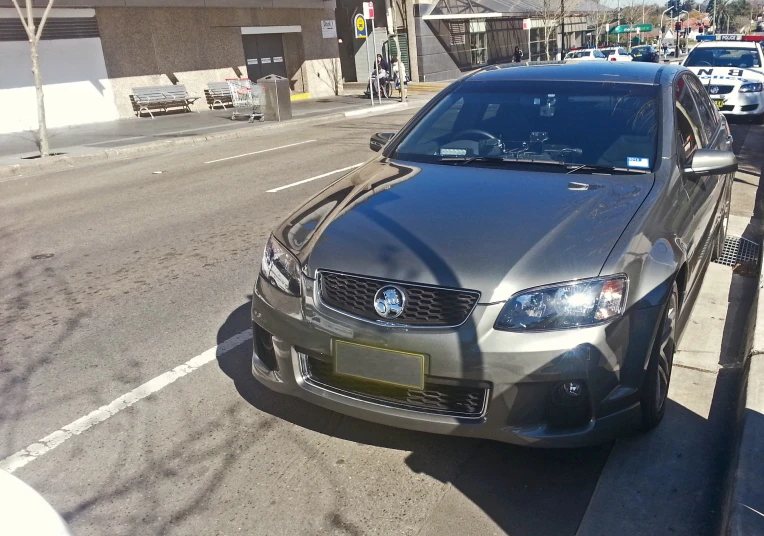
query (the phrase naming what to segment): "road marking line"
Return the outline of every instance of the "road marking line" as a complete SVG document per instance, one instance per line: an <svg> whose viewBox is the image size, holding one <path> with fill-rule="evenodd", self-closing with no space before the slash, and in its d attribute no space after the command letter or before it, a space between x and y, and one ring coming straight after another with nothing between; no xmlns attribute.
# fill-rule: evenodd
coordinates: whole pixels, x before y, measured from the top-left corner
<svg viewBox="0 0 764 536"><path fill-rule="evenodd" d="M248 153L238 155L209 161L203 163L207 164L214 163L247 156L263 153L276 150L295 146L308 143L314 142L317 140L308 140L281 146L267 149Z"/></svg>
<svg viewBox="0 0 764 536"><path fill-rule="evenodd" d="M332 171L303 180L283 186L272 189L266 191L269 193L273 193L289 188L303 184L309 182L332 175L338 173L346 171L360 167L364 162Z"/></svg>
<svg viewBox="0 0 764 536"><path fill-rule="evenodd" d="M80 434L99 423L104 421L122 410L131 406L142 399L158 391L240 345L252 339L252 330L247 330L236 335L180 365L150 380L108 404L103 406L80 418L10 456L0 462L0 469L11 473L59 446L72 437Z"/></svg>

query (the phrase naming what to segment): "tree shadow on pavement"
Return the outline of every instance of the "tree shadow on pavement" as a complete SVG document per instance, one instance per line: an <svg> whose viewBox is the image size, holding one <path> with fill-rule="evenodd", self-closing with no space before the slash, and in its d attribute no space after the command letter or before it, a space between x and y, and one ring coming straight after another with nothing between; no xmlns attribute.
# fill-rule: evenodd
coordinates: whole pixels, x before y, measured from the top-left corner
<svg viewBox="0 0 764 536"><path fill-rule="evenodd" d="M522 535L574 534L587 506L611 446L580 449L530 449L491 441L423 433L371 423L336 413L296 398L270 391L254 379L251 372L252 339L218 358L218 366L232 381L240 396L256 409L314 432L376 447L411 452L404 461L411 471L429 476L458 490L456 494L450 488L428 517L425 526L439 534L452 523L450 508L453 502L466 500L479 508L507 534ZM218 344L250 328L250 305L249 300L231 313L219 330L217 340ZM467 523L465 534L479 529L462 515L461 520ZM311 512L311 515L335 515L328 512ZM278 452L274 450L274 461L278 461ZM487 523L484 515L478 523Z"/></svg>

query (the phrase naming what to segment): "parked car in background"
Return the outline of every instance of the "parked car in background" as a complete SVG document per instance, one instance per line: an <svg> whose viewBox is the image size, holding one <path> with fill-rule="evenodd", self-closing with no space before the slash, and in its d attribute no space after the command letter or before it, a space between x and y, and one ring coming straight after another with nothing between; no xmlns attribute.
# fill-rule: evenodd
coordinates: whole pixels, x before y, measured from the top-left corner
<svg viewBox="0 0 764 536"><path fill-rule="evenodd" d="M656 47L649 45L643 45L641 46L633 47L631 54L634 61L647 62L651 62L658 63L660 60L660 55Z"/></svg>
<svg viewBox="0 0 764 536"><path fill-rule="evenodd" d="M601 51L606 57L607 61L625 61L629 62L633 60L632 56L622 47L603 48Z"/></svg>
<svg viewBox="0 0 764 536"><path fill-rule="evenodd" d="M604 61L606 58L603 53L596 49L582 49L580 50L574 50L567 53L563 60L566 63L576 63L584 61Z"/></svg>

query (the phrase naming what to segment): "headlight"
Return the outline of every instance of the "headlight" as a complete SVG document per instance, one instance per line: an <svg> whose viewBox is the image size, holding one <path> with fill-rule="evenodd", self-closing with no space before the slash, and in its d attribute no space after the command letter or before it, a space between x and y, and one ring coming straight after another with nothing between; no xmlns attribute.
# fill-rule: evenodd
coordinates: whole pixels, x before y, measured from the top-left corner
<svg viewBox="0 0 764 536"><path fill-rule="evenodd" d="M262 260L260 273L270 284L288 294L295 296L301 296L300 269L300 265L298 260L282 245L271 235L264 249Z"/></svg>
<svg viewBox="0 0 764 536"><path fill-rule="evenodd" d="M762 92L764 86L759 82L755 83L750 83L744 84L739 88L739 92L743 93L756 92Z"/></svg>
<svg viewBox="0 0 764 536"><path fill-rule="evenodd" d="M512 297L503 308L494 326L495 329L509 331L552 330L582 327L601 323L623 314L628 288L628 278L622 274L608 277L577 281L525 291Z"/></svg>

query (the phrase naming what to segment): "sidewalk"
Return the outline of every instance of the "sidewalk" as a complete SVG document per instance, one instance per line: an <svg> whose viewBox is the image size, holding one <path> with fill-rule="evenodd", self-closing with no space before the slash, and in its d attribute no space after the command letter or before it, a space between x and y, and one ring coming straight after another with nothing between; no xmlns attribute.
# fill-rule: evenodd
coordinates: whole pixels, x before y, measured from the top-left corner
<svg viewBox="0 0 764 536"><path fill-rule="evenodd" d="M149 117L121 119L115 121L49 129L51 152L62 153L61 157L40 160L34 131L0 134L0 178L19 175L23 172L36 172L62 162L88 158L107 158L126 153L229 137L237 138L270 128L281 127L391 112L409 107L419 108L445 85L419 85L412 91L407 103L400 103L395 99L384 99L381 106L375 101L374 106L351 84L343 96L292 101L293 120L281 122L248 123L246 118L231 121L231 109L208 110L198 113L157 114L154 119Z"/></svg>

